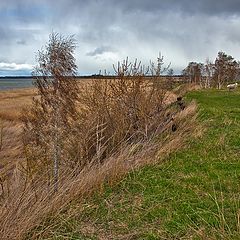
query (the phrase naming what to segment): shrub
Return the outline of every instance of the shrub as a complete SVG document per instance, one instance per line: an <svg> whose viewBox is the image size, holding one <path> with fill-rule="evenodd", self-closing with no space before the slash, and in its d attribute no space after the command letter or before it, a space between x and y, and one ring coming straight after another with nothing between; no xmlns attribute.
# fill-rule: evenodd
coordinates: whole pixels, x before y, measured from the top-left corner
<svg viewBox="0 0 240 240"><path fill-rule="evenodd" d="M84 83L80 84L79 101L80 103L78 116L80 117L76 126L75 133L71 139L69 144L70 148L69 150L75 163L73 165L79 164L83 166L87 163L95 162L100 163L107 157L114 153L117 149L121 149L125 145L147 140L167 121L171 119L170 115L166 116L166 113L169 109L165 101L164 101L172 84L160 76L162 63L163 59L159 57L156 65L152 63L150 68L144 69L140 62L129 63L127 58L122 64L118 63L116 70L116 76L112 78L92 79L88 84Z"/></svg>

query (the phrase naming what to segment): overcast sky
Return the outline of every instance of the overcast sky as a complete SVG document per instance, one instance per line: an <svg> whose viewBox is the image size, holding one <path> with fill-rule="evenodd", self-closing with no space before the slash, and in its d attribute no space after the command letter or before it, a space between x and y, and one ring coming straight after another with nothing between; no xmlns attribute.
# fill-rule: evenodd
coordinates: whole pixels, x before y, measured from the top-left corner
<svg viewBox="0 0 240 240"><path fill-rule="evenodd" d="M35 59L36 52L48 41L49 34L53 31L66 35L74 34L78 45L75 55L80 75L97 73L101 68L112 72L112 64L122 60L127 56L133 60L137 58L146 63L151 59L156 59L160 51L164 57L166 63L171 62L175 73L179 73L190 61L197 61L204 62L207 57L214 60L219 50L224 51L237 59L240 52L240 0L54 0L0 0L0 75L31 75L31 67L36 64Z"/></svg>

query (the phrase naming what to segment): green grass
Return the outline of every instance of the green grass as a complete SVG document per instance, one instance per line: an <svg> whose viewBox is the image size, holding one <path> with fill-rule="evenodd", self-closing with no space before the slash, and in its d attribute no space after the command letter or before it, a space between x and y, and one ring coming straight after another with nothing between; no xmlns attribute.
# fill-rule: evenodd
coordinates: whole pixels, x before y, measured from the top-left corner
<svg viewBox="0 0 240 240"><path fill-rule="evenodd" d="M140 170L131 173L115 186L111 187L107 186L103 193L95 195L91 200L87 200L81 209L76 206L74 211L79 213L66 221L58 219L51 239L163 239L240 239L240 128L240 92L233 92L209 90L192 92L187 95L187 99L195 99L199 105L199 121L204 125L205 131L203 137L189 140L188 147L170 155L164 162L158 165L144 167Z"/></svg>

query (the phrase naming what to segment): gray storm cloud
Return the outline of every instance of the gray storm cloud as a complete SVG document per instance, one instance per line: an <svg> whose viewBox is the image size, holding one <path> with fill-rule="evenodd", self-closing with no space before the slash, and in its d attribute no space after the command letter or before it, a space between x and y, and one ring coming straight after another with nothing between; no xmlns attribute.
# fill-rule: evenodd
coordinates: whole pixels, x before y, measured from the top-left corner
<svg viewBox="0 0 240 240"><path fill-rule="evenodd" d="M204 61L208 57L213 60L219 50L225 51L237 58L235 55L240 47L240 34L238 29L240 24L240 0L190 0L151 0L147 1L143 0L91 0L87 1L79 0L65 0L53 1L24 0L26 1L12 0L8 1L0 0L0 30L1 34L0 43L0 59L4 59L5 64L27 64L31 67L35 62L35 54L48 40L49 35L53 30L66 35L74 34L78 45L76 56L80 74L87 74L96 73L100 69L110 68L115 61L124 59L127 55L131 59L138 58L146 62L157 57L159 50L164 55L167 63L171 61L176 73L186 66L189 61Z"/></svg>
<svg viewBox="0 0 240 240"><path fill-rule="evenodd" d="M86 55L89 56L93 56L102 55L102 54L110 52L111 54L111 52L115 52L111 47L107 46L100 46L102 47L98 47L92 51L87 53Z"/></svg>

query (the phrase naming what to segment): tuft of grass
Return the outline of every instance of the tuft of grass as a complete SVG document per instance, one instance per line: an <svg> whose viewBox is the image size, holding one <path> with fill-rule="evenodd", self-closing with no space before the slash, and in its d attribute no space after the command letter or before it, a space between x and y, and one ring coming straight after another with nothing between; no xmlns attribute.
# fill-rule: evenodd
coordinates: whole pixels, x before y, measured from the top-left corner
<svg viewBox="0 0 240 240"><path fill-rule="evenodd" d="M198 119L206 129L204 133L200 132L195 138L188 139L188 147L168 154L163 163L152 165L148 165L140 169L133 171L115 185L106 185L104 189L96 194L90 199L85 200L84 204L72 203L64 213L42 226L42 235L48 239L61 239L61 236L72 236L68 239L101 239L239 239L240 231L240 186L239 182L240 176L240 107L239 103L240 91L232 92L212 90L190 92L186 98L190 100L195 99L200 107Z"/></svg>

